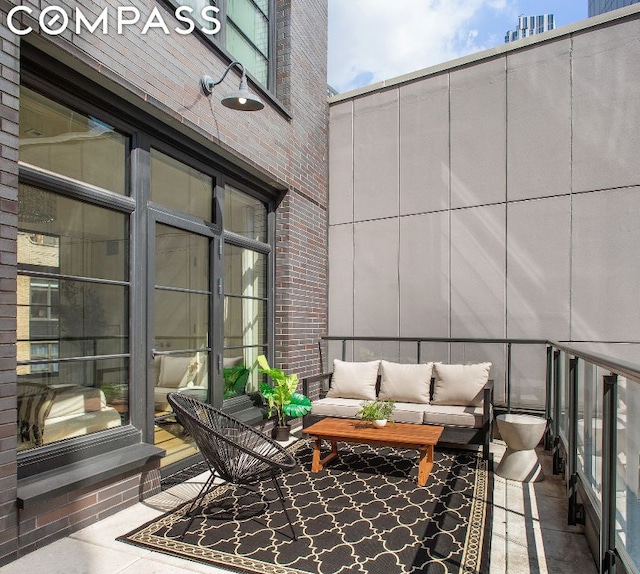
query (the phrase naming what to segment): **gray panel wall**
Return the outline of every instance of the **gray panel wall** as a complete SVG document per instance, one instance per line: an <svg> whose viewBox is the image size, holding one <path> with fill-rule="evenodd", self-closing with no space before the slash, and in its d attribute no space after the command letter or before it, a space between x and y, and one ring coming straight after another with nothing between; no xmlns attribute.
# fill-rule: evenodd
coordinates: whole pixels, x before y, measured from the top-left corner
<svg viewBox="0 0 640 574"><path fill-rule="evenodd" d="M330 274L330 335L390 336L547 338L596 345L598 351L618 355L640 343L640 303L638 298L640 237L640 152L640 21L637 14L628 19L518 46L478 61L350 97L331 105ZM543 358L539 351L518 346L513 352L514 402L529 405L543 395L544 370L536 367ZM454 344L446 350L449 360L469 362L485 357L494 362L496 381L504 371L504 349ZM355 246L352 263L337 239L348 236L353 228ZM347 265L353 264L353 288L345 283ZM350 181L354 181L354 211L349 206Z"/></svg>

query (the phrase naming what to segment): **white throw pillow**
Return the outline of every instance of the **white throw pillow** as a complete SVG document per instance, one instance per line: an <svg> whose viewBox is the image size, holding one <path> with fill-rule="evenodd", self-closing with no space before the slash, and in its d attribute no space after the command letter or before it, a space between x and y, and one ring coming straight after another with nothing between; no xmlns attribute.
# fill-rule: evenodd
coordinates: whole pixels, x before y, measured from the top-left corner
<svg viewBox="0 0 640 574"><path fill-rule="evenodd" d="M434 363L435 383L432 404L468 406L481 406L483 402L483 388L488 381L491 364L490 362L467 365L458 364L454 365Z"/></svg>
<svg viewBox="0 0 640 574"><path fill-rule="evenodd" d="M430 383L433 369L433 362L418 364L402 364L381 360L381 385L379 398L384 400L389 399L399 402L429 404Z"/></svg>
<svg viewBox="0 0 640 574"><path fill-rule="evenodd" d="M189 374L188 370L190 365L196 359L193 357L182 357L165 355L162 356L158 386L169 388L178 388L186 385Z"/></svg>
<svg viewBox="0 0 640 574"><path fill-rule="evenodd" d="M349 398L367 400L376 400L376 384L380 360L365 362L344 362L335 358L331 386L327 394L328 397Z"/></svg>

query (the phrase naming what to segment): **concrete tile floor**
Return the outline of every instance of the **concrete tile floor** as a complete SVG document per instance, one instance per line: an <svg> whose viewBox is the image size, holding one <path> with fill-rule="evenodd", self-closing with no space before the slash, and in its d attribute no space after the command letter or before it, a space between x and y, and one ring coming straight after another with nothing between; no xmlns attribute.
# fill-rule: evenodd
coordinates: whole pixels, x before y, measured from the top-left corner
<svg viewBox="0 0 640 574"><path fill-rule="evenodd" d="M540 449L539 453L545 473L545 481L537 483L520 483L494 477L493 531L489 574L562 574L567 573L596 574L597 568L580 528L566 525L567 508L562 479L551 474L551 455ZM24 574L30 572L45 572L49 574L184 574L192 573L213 574L228 571L162 554L116 541L117 537L152 519L197 494L202 477L197 477L191 481L181 484L34 552L0 569L1 574ZM492 448L496 465L505 449L502 441L494 441Z"/></svg>

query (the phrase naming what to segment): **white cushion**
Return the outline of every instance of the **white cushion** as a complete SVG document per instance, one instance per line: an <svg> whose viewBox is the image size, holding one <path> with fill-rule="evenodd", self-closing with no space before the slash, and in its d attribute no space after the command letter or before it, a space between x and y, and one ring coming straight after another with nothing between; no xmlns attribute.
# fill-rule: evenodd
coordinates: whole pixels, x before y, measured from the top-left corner
<svg viewBox="0 0 640 574"><path fill-rule="evenodd" d="M424 411L424 423L427 424L447 426L455 426L475 428L482 428L483 424L483 407L463 406L441 405L435 405L431 404L429 408Z"/></svg>
<svg viewBox="0 0 640 574"><path fill-rule="evenodd" d="M331 387L327 393L327 397L331 397L352 398L366 400L376 400L376 383L380 360L365 362L344 362L335 358Z"/></svg>
<svg viewBox="0 0 640 574"><path fill-rule="evenodd" d="M158 382L158 386L164 387L175 388L186 386L189 375L189 366L195 359L192 357L182 357L166 355L162 356L160 372Z"/></svg>
<svg viewBox="0 0 640 574"><path fill-rule="evenodd" d="M361 402L356 399L348 399L336 397L326 397L312 402L312 407L311 414L316 415L329 417L350 418L359 418L356 416L361 407Z"/></svg>
<svg viewBox="0 0 640 574"><path fill-rule="evenodd" d="M381 360L381 384L379 398L384 400L391 399L398 402L429 404L430 383L432 375L433 363L411 364L402 364Z"/></svg>
<svg viewBox="0 0 640 574"><path fill-rule="evenodd" d="M434 367L435 375L435 383L432 404L470 406L480 406L483 402L483 388L488 381L491 364L490 362L467 365L451 365L439 363L435 363Z"/></svg>

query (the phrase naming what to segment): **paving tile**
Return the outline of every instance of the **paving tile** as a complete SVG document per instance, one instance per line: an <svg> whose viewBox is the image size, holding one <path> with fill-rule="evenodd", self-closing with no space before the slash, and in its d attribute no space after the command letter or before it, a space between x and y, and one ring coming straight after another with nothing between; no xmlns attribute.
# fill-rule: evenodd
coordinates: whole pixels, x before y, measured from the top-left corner
<svg viewBox="0 0 640 574"><path fill-rule="evenodd" d="M18 560L2 567L2 574L22 574L34 572L46 572L46 574L116 574L129 567L139 560L138 556L128 553L70 538L64 538L25 556Z"/></svg>
<svg viewBox="0 0 640 574"><path fill-rule="evenodd" d="M70 535L70 538L113 549L140 557L149 554L150 550L117 541L116 538L125 534L141 525L162 515L163 512L150 507L143 503L139 503L133 506Z"/></svg>

